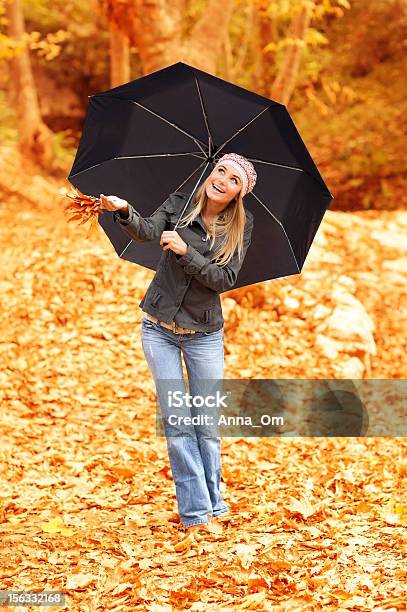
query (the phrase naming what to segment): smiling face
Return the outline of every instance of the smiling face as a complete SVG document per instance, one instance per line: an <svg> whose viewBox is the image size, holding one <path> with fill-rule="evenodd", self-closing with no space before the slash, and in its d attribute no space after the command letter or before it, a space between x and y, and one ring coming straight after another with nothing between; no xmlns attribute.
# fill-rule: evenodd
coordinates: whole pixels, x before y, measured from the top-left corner
<svg viewBox="0 0 407 612"><path fill-rule="evenodd" d="M226 162L217 165L209 176L206 182L206 194L212 205L221 210L227 206L235 197L240 191L242 187L242 180L234 168Z"/></svg>

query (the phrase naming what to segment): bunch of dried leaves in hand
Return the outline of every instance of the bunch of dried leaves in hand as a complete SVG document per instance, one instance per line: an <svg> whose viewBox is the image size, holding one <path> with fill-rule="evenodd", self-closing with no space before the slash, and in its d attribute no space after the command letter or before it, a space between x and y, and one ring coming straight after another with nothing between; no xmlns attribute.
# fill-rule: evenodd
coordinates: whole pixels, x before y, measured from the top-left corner
<svg viewBox="0 0 407 612"><path fill-rule="evenodd" d="M89 238L94 231L97 231L98 221L98 217L100 210L100 198L83 194L78 188L73 188L73 193L65 193L64 197L68 197L71 201L68 205L65 206L65 211L68 216L68 223L70 222L79 221L78 225L82 225L89 221L90 221L90 227L86 238Z"/></svg>

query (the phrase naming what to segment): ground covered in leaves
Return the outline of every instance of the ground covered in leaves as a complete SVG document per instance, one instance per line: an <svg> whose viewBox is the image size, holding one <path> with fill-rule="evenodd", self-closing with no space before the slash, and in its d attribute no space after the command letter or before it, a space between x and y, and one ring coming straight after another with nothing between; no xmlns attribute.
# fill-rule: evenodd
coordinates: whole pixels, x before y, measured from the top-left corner
<svg viewBox="0 0 407 612"><path fill-rule="evenodd" d="M256 610L404 610L406 510L404 492L406 443L403 438L224 438L222 444L223 494L231 510L229 522L213 528L203 540L187 537L173 517L177 505L164 441L155 434L155 390L141 347L139 302L153 274L118 258L102 230L86 241L84 231L66 223L56 189L37 178L22 196L16 191L3 194L1 209L1 303L4 314L0 328L1 432L0 466L3 482L0 492L0 589L66 591L69 610L78 610ZM328 212L302 275L268 283L265 288L230 292L225 298L225 378L404 378L402 340L405 324L402 314L406 213L396 211L352 214Z"/></svg>

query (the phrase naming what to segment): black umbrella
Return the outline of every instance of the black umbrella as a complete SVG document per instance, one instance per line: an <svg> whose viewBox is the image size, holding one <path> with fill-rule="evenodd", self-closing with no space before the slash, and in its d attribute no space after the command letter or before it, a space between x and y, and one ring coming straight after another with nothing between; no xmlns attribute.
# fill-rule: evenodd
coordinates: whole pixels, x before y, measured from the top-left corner
<svg viewBox="0 0 407 612"><path fill-rule="evenodd" d="M170 193L180 190L190 194L185 206L185 210L199 185L206 179L221 156L231 151L249 158L257 171L257 182L253 191L245 196L245 206L255 214L252 241L235 287L300 273L311 245L325 212L333 198L301 138L285 106L183 63L178 63L115 88L90 96L80 144L68 180L83 193L98 197L100 193L116 195L129 201L143 217L150 216L168 197ZM119 224L115 223L112 211L105 211L99 215L99 221L120 257L155 270L162 253L159 240L143 243L132 240Z"/></svg>

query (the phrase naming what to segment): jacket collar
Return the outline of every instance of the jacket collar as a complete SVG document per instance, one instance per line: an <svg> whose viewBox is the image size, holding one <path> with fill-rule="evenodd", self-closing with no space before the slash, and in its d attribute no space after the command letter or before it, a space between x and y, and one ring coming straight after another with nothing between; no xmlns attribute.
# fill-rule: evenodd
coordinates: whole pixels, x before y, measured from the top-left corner
<svg viewBox="0 0 407 612"><path fill-rule="evenodd" d="M207 229L202 219L201 214L200 214L194 219L194 223L198 224L201 228L205 236L207 235ZM182 192L178 192L183 198L184 202L182 207L182 209L190 195L190 193ZM221 241L221 237L217 237L212 248L212 251L215 251L218 247ZM185 211L183 216L189 213L192 208L192 199L188 205Z"/></svg>

